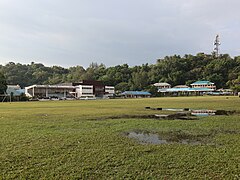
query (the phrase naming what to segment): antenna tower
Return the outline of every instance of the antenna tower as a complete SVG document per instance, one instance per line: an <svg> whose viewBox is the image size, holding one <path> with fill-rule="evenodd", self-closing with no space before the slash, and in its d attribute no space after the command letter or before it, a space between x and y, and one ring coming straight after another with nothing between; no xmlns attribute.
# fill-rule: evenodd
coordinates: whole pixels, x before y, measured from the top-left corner
<svg viewBox="0 0 240 180"><path fill-rule="evenodd" d="M220 56L219 55L219 47L221 44L219 39L219 35L216 35L215 42L214 40L214 44L215 48L214 46L214 51L213 51L216 57Z"/></svg>

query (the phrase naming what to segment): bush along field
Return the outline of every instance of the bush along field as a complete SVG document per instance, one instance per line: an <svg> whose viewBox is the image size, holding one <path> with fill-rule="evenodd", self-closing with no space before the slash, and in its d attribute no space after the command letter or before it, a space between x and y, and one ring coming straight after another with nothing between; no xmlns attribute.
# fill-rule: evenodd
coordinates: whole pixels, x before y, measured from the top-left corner
<svg viewBox="0 0 240 180"><path fill-rule="evenodd" d="M179 97L173 98L127 99L84 101L25 102L13 103L0 103L0 179L240 179L240 98L236 97ZM174 108L219 110L234 111L234 113L222 115L202 116L191 119L169 119L147 118L146 114L164 116L175 112L164 110L164 108ZM161 111L144 108L146 107L163 108Z"/></svg>

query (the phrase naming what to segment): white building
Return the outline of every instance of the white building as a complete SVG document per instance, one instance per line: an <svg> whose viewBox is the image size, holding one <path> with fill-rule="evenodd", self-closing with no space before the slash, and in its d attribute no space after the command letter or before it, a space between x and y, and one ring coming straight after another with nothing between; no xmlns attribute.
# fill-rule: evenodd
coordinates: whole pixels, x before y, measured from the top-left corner
<svg viewBox="0 0 240 180"><path fill-rule="evenodd" d="M25 88L25 95L31 98L33 97L38 98L56 98L63 99L68 98L87 99L95 98L98 88L94 88L94 85L87 85L81 84L81 85L61 84L63 85L34 85L26 87ZM108 97L112 97L115 93L115 88L112 86L104 86L103 89L104 96Z"/></svg>
<svg viewBox="0 0 240 180"><path fill-rule="evenodd" d="M112 97L115 93L115 87L113 86L105 86L105 96Z"/></svg>
<svg viewBox="0 0 240 180"><path fill-rule="evenodd" d="M152 84L159 89L166 89L171 88L171 85L167 83L154 83L156 84Z"/></svg>
<svg viewBox="0 0 240 180"><path fill-rule="evenodd" d="M75 86L69 86L51 85L34 85L26 87L25 88L25 92L26 96L30 97L45 98L52 97L65 98L70 97L74 97L75 91Z"/></svg>
<svg viewBox="0 0 240 180"><path fill-rule="evenodd" d="M76 86L76 97L79 98L95 98L94 92L93 89L93 85L80 85Z"/></svg>

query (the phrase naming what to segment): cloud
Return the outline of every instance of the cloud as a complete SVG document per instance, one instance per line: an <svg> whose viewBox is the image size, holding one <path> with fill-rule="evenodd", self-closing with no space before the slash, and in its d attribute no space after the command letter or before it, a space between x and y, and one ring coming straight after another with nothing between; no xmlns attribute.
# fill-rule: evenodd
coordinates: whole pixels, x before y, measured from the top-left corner
<svg viewBox="0 0 240 180"><path fill-rule="evenodd" d="M216 34L219 33L222 42L221 49L221 53L228 53L235 56L239 54L237 42L240 40L240 36L238 33L240 29L240 12L237 10L240 5L240 1L234 0L229 0L226 4L226 0L201 0L151 0L147 1L143 0L124 0L120 1L108 0L96 1L98 0L74 0L70 1L62 0L43 0L39 1L25 0L21 1L13 0L0 0L0 63L5 63L11 60L19 61L25 63L33 61L41 62L48 65L59 65L68 66L79 65L88 66L92 61L96 62L103 63L109 66L125 63L132 65L136 65L144 63L155 63L156 59L168 55L178 54L182 55L191 53L192 54L202 52L211 53L213 46L213 41Z"/></svg>

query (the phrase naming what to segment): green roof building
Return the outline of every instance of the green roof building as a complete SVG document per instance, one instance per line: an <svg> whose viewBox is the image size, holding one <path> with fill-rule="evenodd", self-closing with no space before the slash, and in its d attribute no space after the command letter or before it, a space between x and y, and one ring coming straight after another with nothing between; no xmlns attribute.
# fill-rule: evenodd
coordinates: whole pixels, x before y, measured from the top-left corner
<svg viewBox="0 0 240 180"><path fill-rule="evenodd" d="M205 88L214 89L215 91L216 87L215 84L209 81L197 81L191 84L192 88Z"/></svg>

